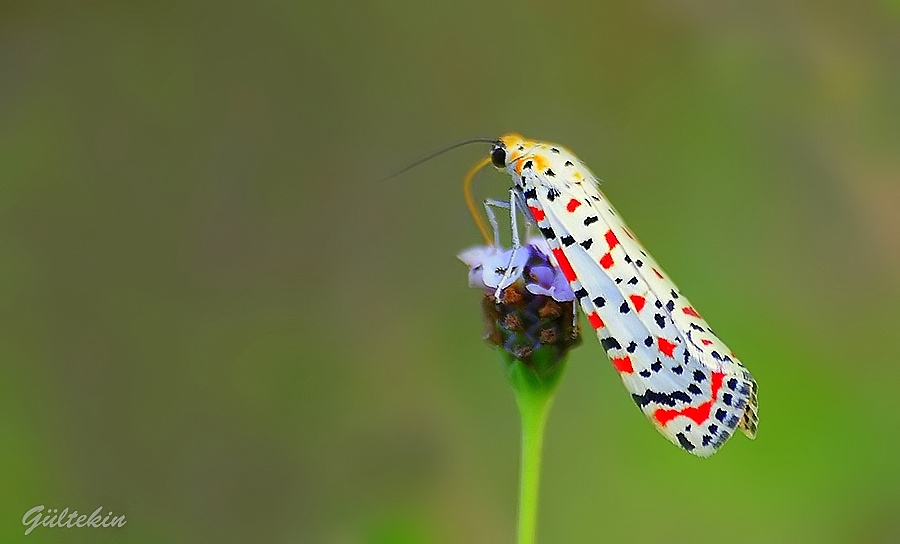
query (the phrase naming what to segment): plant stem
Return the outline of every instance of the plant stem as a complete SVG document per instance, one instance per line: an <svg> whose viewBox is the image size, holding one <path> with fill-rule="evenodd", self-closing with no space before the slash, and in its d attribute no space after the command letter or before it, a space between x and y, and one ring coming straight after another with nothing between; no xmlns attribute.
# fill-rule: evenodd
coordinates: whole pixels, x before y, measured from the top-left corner
<svg viewBox="0 0 900 544"><path fill-rule="evenodd" d="M544 430L551 403L552 394L548 395L520 395L518 404L521 418L521 433L520 484L518 514L518 544L533 544L535 540L541 461Z"/></svg>
<svg viewBox="0 0 900 544"><path fill-rule="evenodd" d="M538 497L543 440L545 426L554 395L565 369L565 360L554 358L545 353L535 353L531 366L506 355L508 378L513 387L521 420L521 441L520 480L518 513L517 544L533 544L535 540L537 517Z"/></svg>

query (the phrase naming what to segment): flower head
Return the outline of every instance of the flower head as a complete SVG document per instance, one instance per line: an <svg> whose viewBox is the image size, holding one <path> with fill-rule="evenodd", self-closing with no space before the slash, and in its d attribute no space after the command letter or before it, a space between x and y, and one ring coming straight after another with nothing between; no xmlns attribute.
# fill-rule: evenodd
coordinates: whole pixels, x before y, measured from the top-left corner
<svg viewBox="0 0 900 544"><path fill-rule="evenodd" d="M573 347L581 342L577 324L574 303L574 295L566 279L549 256L551 252L543 239L535 238L515 250L478 245L461 252L458 256L469 268L469 285L484 290L483 309L487 324L486 339L501 347L518 360L530 365L536 352L548 353L550 362L557 362Z"/></svg>

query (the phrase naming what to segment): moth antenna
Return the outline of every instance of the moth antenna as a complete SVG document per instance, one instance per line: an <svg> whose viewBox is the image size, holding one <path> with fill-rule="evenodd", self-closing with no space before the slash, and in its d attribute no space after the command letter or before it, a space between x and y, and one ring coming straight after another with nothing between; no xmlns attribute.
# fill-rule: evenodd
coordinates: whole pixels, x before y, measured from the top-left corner
<svg viewBox="0 0 900 544"><path fill-rule="evenodd" d="M456 142L446 146L437 149L428 153L424 156L395 171L390 174L376 180L376 183L382 182L395 177L425 162L454 149L467 145L475 143L482 143L497 144L498 140L494 138L479 137Z"/></svg>

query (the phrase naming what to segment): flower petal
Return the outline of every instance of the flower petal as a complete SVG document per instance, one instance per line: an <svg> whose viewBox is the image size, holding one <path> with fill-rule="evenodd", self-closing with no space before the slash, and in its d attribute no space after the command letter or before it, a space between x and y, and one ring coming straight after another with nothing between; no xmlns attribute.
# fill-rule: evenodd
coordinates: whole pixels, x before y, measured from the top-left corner
<svg viewBox="0 0 900 544"><path fill-rule="evenodd" d="M575 300L574 294L568 282L562 273L558 272L554 281L552 289L552 297L556 300L562 302Z"/></svg>
<svg viewBox="0 0 900 544"><path fill-rule="evenodd" d="M530 283L525 286L528 291L532 294L536 295L553 296L553 288L546 288L538 284Z"/></svg>
<svg viewBox="0 0 900 544"><path fill-rule="evenodd" d="M490 246L474 246L461 251L456 257L471 268L483 264L484 260L492 254L497 252L497 248Z"/></svg>
<svg viewBox="0 0 900 544"><path fill-rule="evenodd" d="M545 257L551 255L551 250L548 243L544 238L540 237L533 237L528 240L527 245L532 246L540 251Z"/></svg>
<svg viewBox="0 0 900 544"><path fill-rule="evenodd" d="M526 279L526 284L533 283L537 284L543 287L548 288L553 285L556 275L553 269L548 265L535 265L528 268L528 277Z"/></svg>
<svg viewBox="0 0 900 544"><path fill-rule="evenodd" d="M497 288L506 272L506 268L509 264L512 256L512 250L505 250L489 256L484 262L483 279L484 284L491 288Z"/></svg>

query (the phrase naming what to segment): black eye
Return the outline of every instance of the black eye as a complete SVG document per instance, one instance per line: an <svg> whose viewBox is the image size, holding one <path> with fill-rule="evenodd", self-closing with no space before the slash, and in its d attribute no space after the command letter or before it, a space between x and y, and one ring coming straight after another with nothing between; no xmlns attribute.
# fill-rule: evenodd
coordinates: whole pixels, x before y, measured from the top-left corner
<svg viewBox="0 0 900 544"><path fill-rule="evenodd" d="M491 160L493 165L498 168L506 168L506 153L505 148L499 146L495 146L491 153Z"/></svg>

